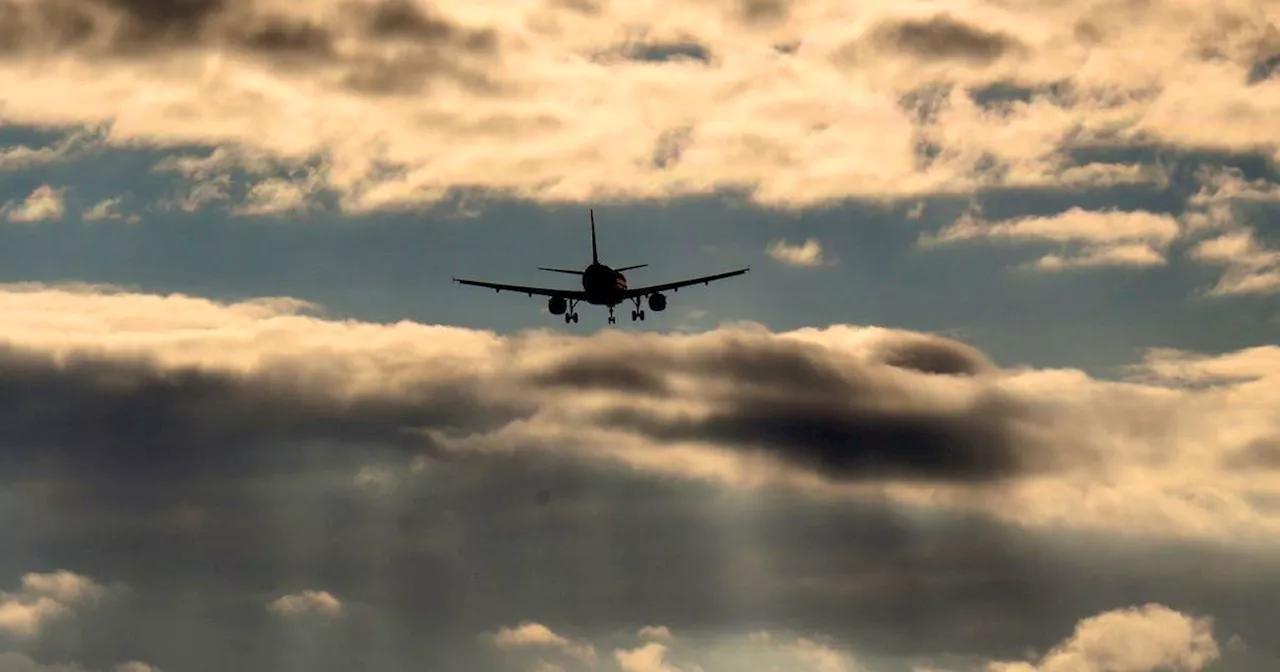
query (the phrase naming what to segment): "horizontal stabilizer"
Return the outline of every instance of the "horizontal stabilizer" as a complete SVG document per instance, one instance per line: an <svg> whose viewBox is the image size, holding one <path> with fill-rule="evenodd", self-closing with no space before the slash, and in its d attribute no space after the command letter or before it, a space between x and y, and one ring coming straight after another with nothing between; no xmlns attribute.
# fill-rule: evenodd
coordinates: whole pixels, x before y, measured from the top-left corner
<svg viewBox="0 0 1280 672"><path fill-rule="evenodd" d="M539 270L562 273L566 274L579 275L579 276L583 275L583 271L578 270L551 268L539 267Z"/></svg>
<svg viewBox="0 0 1280 672"><path fill-rule="evenodd" d="M616 269L616 271L621 272L640 268L647 267L649 264L640 264L636 265L628 266Z"/></svg>

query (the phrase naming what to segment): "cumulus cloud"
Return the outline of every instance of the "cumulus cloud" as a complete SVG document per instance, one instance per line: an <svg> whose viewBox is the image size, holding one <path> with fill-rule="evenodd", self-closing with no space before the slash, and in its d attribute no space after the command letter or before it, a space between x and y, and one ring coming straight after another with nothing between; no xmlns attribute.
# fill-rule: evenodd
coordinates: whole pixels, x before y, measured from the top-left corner
<svg viewBox="0 0 1280 672"><path fill-rule="evenodd" d="M544 647L559 650L569 656L584 661L595 660L595 646L571 640L556 633L546 626L535 622L524 622L513 628L503 627L488 637L495 646L503 648Z"/></svg>
<svg viewBox="0 0 1280 672"><path fill-rule="evenodd" d="M70 615L77 606L95 600L103 595L105 589L90 578L64 570L51 573L28 573L22 577L21 588L16 592L0 592L0 631L20 637L30 637L37 634L45 624L52 620Z"/></svg>
<svg viewBox="0 0 1280 672"><path fill-rule="evenodd" d="M0 213L10 222L27 224L62 218L66 210L65 197L65 189L58 189L48 185L41 185L22 201L18 202L11 201L0 207Z"/></svg>
<svg viewBox="0 0 1280 672"><path fill-rule="evenodd" d="M823 249L819 241L815 238L810 238L801 244L790 244L781 240L775 241L769 244L766 250L770 257L785 265L800 267L815 267L824 264Z"/></svg>
<svg viewBox="0 0 1280 672"><path fill-rule="evenodd" d="M6 0L0 80L3 119L17 123L110 124L109 143L191 144L251 148L296 166L317 166L315 189L334 191L342 208L358 211L439 201L453 189L493 189L548 201L694 194L726 189L748 191L760 203L790 207L846 197L892 198L994 187L1053 187L1159 181L1150 165L1081 160L1078 149L1156 144L1178 148L1273 153L1279 139L1280 79L1257 75L1273 50L1267 27L1276 21L1275 9L1249 0L1207 4L1160 0L1139 14L1122 4L1061 3L1051 8L975 0L943 11L882 1L853 6L833 0L616 3L478 1L208 0L165 9L154 3L77 0L37 3ZM251 203L297 203L298 187L268 181Z"/></svg>
<svg viewBox="0 0 1280 672"><path fill-rule="evenodd" d="M300 593L281 596L267 605L268 611L285 616L290 617L312 614L328 617L338 616L342 610L342 602L328 592L320 590L305 590Z"/></svg>
<svg viewBox="0 0 1280 672"><path fill-rule="evenodd" d="M1072 636L1053 648L1037 662L993 662L987 666L988 672L1104 672L1108 670L1129 670L1135 672L1155 672L1159 670L1202 670L1219 658L1221 653L1213 632L1213 620L1203 617L1193 617L1158 604L1150 604L1139 607L1115 610L1084 619L1078 623Z"/></svg>
<svg viewBox="0 0 1280 672"><path fill-rule="evenodd" d="M74 477L91 486L151 478L193 483L235 473L249 463L318 443L382 447L416 456L551 454L593 465L617 465L643 474L713 482L736 488L783 487L818 496L890 498L910 507L960 507L1016 524L1239 540L1268 538L1280 522L1255 496L1280 489L1276 480L1224 468L1223 459L1280 433L1280 369L1266 347L1239 361L1229 354L1181 364L1181 370L1209 370L1235 361L1247 377L1208 387L1183 385L1158 358L1147 361L1131 382L1100 381L1073 370L1001 369L967 345L936 336L869 327L840 326L775 334L756 326L725 327L697 335L630 335L608 331L587 338L537 331L509 337L464 329L406 323L383 325L330 321L301 312L306 304L280 299L225 305L196 298L36 286L0 290L7 350L0 352L0 389L13 388L6 432L23 440L2 454L4 473ZM347 477L371 486L380 464L349 450Z"/></svg>

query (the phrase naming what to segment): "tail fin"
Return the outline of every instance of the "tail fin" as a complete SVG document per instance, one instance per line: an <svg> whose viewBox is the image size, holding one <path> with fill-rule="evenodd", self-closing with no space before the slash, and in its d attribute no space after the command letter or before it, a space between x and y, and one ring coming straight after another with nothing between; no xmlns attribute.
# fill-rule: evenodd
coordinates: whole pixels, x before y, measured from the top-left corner
<svg viewBox="0 0 1280 672"><path fill-rule="evenodd" d="M592 208L588 211L590 212L591 230L592 246L593 264L598 264L598 254L594 218L594 212Z"/></svg>
<svg viewBox="0 0 1280 672"><path fill-rule="evenodd" d="M582 275L585 273L580 270L565 269L553 268L542 267L538 267L539 270L568 274L577 275Z"/></svg>

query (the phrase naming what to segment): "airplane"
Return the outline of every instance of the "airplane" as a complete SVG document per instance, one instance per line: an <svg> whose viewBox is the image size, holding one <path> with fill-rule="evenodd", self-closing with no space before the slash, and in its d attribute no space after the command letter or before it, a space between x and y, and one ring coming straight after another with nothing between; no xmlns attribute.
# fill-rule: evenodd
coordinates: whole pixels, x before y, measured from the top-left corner
<svg viewBox="0 0 1280 672"><path fill-rule="evenodd" d="M649 308L655 312L661 312L667 308L667 299L663 292L701 283L707 285L713 281L745 274L750 268L742 269L667 283L634 288L629 288L623 272L648 266L648 264L638 264L615 269L599 262L593 208L590 212L591 229L592 261L583 271L568 269L539 267L539 270L582 276L582 290L559 289L501 284L482 281L452 278L457 283L502 291L509 291L549 297L548 308L553 315L563 315L565 323L578 323L579 317L575 307L581 302L609 307L608 324L615 324L614 308L624 301L631 300L635 307L631 312L632 321L643 321L646 317L641 302L646 296Z"/></svg>

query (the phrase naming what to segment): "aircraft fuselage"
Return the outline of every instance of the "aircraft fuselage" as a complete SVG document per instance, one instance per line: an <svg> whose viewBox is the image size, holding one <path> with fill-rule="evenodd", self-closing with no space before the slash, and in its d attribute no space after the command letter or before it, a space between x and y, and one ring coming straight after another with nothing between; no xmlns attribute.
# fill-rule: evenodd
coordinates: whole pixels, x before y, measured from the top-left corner
<svg viewBox="0 0 1280 672"><path fill-rule="evenodd" d="M625 300L625 293L627 289L627 281L623 274L606 265L598 263L593 263L584 270L582 277L582 283L583 289L587 296L586 301L592 305L615 306Z"/></svg>

